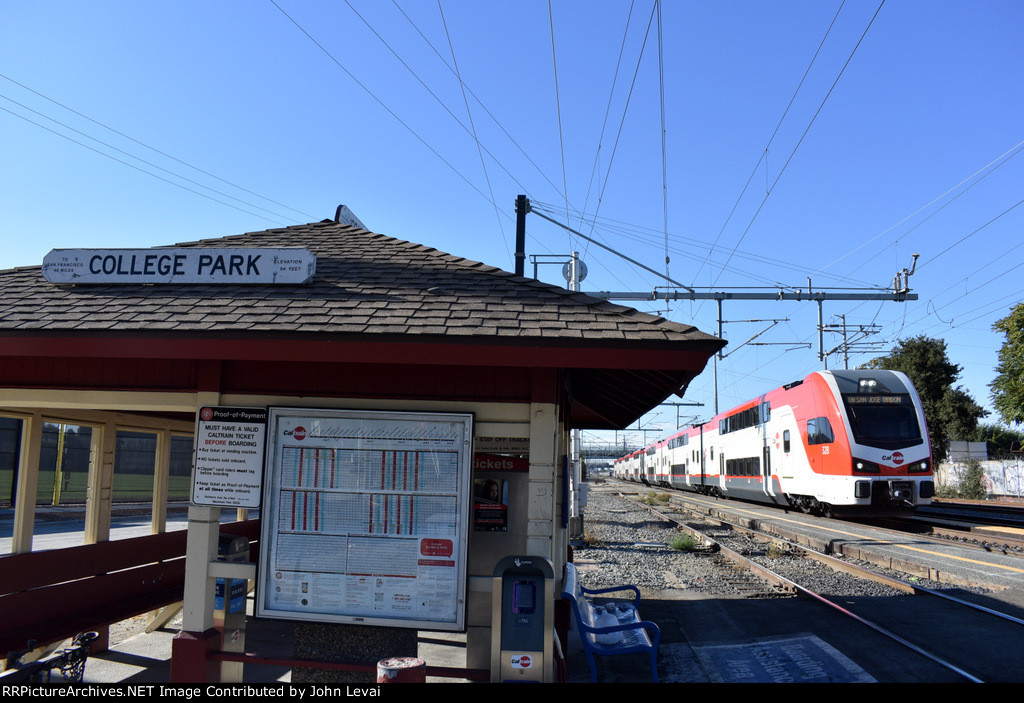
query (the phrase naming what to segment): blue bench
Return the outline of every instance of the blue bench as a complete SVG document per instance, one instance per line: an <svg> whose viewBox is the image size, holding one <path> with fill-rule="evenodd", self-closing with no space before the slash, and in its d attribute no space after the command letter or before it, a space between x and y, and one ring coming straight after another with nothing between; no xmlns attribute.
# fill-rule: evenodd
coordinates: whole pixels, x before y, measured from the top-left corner
<svg viewBox="0 0 1024 703"><path fill-rule="evenodd" d="M660 641L660 629L654 622L641 620L638 609L640 598L639 589L632 584L596 590L586 589L580 585L576 567L571 563L566 563L562 597L571 603L579 633L590 667L592 682L597 683L596 665L594 655L611 655L648 652L651 660L651 672L654 683L658 683L657 662L657 652ZM615 603L618 625L598 626L598 607L590 600L590 596L606 594L632 590L633 596L630 603Z"/></svg>

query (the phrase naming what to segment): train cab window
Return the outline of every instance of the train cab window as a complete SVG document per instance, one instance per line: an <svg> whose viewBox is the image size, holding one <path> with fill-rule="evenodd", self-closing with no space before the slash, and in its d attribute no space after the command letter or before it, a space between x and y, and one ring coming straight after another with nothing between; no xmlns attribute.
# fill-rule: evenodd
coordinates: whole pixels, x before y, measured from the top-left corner
<svg viewBox="0 0 1024 703"><path fill-rule="evenodd" d="M783 435L783 449L785 453L789 453L791 445L790 444L790 430L784 430Z"/></svg>
<svg viewBox="0 0 1024 703"><path fill-rule="evenodd" d="M807 445L826 444L834 442L834 435L829 421L827 417L819 417L817 418L809 419L807 423L808 438Z"/></svg>

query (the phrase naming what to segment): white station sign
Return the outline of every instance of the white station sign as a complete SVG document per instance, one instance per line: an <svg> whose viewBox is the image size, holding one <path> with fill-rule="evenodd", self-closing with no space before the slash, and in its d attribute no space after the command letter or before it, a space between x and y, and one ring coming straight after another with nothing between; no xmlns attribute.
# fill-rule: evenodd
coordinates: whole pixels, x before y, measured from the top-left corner
<svg viewBox="0 0 1024 703"><path fill-rule="evenodd" d="M53 283L102 284L303 284L315 273L316 257L304 248L183 248L122 249L54 249L43 259L42 272L44 279Z"/></svg>

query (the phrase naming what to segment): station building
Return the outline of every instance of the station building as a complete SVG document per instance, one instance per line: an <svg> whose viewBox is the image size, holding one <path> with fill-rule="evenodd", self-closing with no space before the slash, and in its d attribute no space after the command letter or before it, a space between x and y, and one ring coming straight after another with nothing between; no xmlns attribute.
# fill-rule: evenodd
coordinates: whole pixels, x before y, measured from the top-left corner
<svg viewBox="0 0 1024 703"><path fill-rule="evenodd" d="M266 412L267 472L255 480L257 500L228 480L224 502L207 491L189 507L181 658L192 663L219 646L213 622L220 520L223 510L237 510L240 519L256 506L263 521L260 558L276 560L266 568L317 571L312 581L282 581L285 617L304 606L306 588L348 599L358 617L327 617L331 623L387 625L370 596L393 605L401 594L392 577L404 575L421 610L407 618L418 628L457 599L457 618L441 617L443 627L467 631L469 668L489 668L492 637L493 568L506 556L531 555L561 566L569 550L569 506L577 489L568 461L571 430L624 429L671 394L681 394L724 342L692 327L333 220L132 252L75 251L69 264L55 251L44 265L0 272L0 417L19 423L12 550L0 563L32 552L42 432L45 423L67 423L91 429L85 543L100 544L109 539L117 432L128 430L157 437L152 488L154 533L163 532L171 439L193 437L204 410L245 409ZM446 504L423 485L406 483L409 469L445 471L436 439L345 452L326 441L355 427L372 441L418 424L435 428L450 420L471 432L464 444L445 445L458 460L460 481ZM414 554L410 574L397 551L383 574L365 573L352 565L359 551L350 535L361 530L381 539L423 536L436 552ZM254 278L276 255L286 264L291 250L309 277ZM271 612L275 575L261 572L256 598ZM205 271L178 278L191 253L205 256ZM317 434L323 440L318 451L287 454ZM360 487L340 481L346 471L363 472ZM327 461L332 464L340 483L327 484ZM295 617L310 624L320 619L315 613ZM59 573L62 562L54 551L51 568ZM446 573L427 568L451 560ZM304 552L300 565L287 545ZM254 578L256 566L239 566Z"/></svg>

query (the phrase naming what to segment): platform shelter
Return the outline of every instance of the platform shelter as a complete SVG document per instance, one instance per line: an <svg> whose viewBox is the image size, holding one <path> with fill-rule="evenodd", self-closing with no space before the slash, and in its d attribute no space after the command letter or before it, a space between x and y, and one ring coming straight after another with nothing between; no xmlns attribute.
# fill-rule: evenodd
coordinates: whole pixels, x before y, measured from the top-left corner
<svg viewBox="0 0 1024 703"><path fill-rule="evenodd" d="M240 445L238 423L222 436L201 411L254 410L267 419L259 450L270 457L253 482L207 480L189 509L182 642L175 654L182 679L208 676L203 653L221 647L213 615L217 575L258 578L257 599L272 617L276 587L286 616L305 607L304 589L342 592L360 617L349 617L343 607L329 622L387 624L403 594L394 575L412 577L409 623L427 630L436 610L442 627L467 631L470 667L487 668L491 638L493 568L503 557L520 554L538 556L559 565L567 559L572 473L568 464L570 430L624 429L671 394L680 394L724 343L691 327L513 274L431 248L330 220L145 250L53 252L41 266L0 271L0 416L20 420L13 553L32 551L42 424L51 421L91 427L86 543L108 540L116 432L128 428L160 437L153 481L154 532L162 531L170 438L204 432L193 459L201 464L200 445L223 436ZM251 562L226 567L216 565L221 512L256 508L264 524L258 560L273 558L276 577ZM353 562L418 531L424 537L411 567L396 550L388 574L359 581ZM326 444L306 451L313 439L360 433L371 440L402 434L415 422L431 428L419 444L354 450ZM464 469L453 491L407 483L410 470L443 472L450 457ZM290 580L280 572L312 566L314 581ZM344 481L360 470L379 482L356 489ZM252 467L251 457L222 445L232 461ZM356 522L367 534L393 541L353 540ZM379 621L370 594L390 608ZM470 432L462 445L443 426ZM320 617L298 613L296 620L314 624Z"/></svg>

